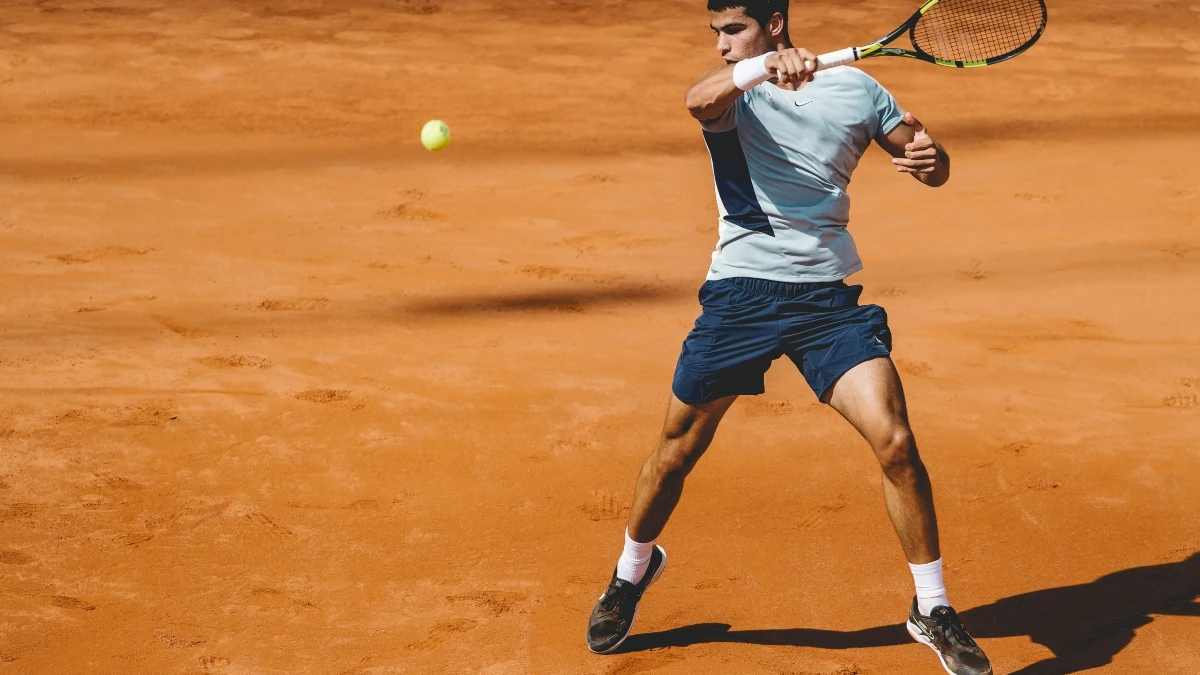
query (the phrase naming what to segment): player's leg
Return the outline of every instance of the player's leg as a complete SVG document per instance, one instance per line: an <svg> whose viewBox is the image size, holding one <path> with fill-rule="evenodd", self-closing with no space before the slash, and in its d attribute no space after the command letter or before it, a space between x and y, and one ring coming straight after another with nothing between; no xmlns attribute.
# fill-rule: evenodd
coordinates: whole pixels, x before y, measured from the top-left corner
<svg viewBox="0 0 1200 675"><path fill-rule="evenodd" d="M781 353L772 299L744 291L736 280L708 281L699 292L703 311L685 341L676 368L666 420L657 445L643 465L637 480L623 551L608 586L590 615L587 637L588 647L595 653L615 651L631 631L642 594L658 577L666 565L666 552L655 542L680 498L685 479L711 441L722 417L737 396L763 393L765 371Z"/></svg>
<svg viewBox="0 0 1200 675"><path fill-rule="evenodd" d="M689 404L672 395L663 429L656 447L644 463L637 479L633 503L625 535L625 544L608 588L597 603L590 617L587 638L589 649L597 653L608 653L618 648L631 631L642 593L660 576L666 564L666 550L654 543L680 499L685 479L710 444L719 422L737 396L731 395L704 403Z"/></svg>
<svg viewBox="0 0 1200 675"><path fill-rule="evenodd" d="M920 459L909 423L901 382L890 359L892 337L883 308L873 305L858 305L863 287L840 284L820 289L795 299L788 307L795 307L782 326L786 353L796 365L819 398L842 414L866 439L875 452L883 471L886 506L909 562L917 565L934 563L940 556L936 518L928 474Z"/></svg>
<svg viewBox="0 0 1200 675"><path fill-rule="evenodd" d="M874 451L882 469L885 505L908 561L915 565L932 563L940 558L938 530L929 475L919 455L913 433L909 424L902 385L890 358L874 358L856 366L840 377L827 394L828 403L858 430Z"/></svg>
<svg viewBox="0 0 1200 675"><path fill-rule="evenodd" d="M908 419L905 399L900 379L890 358L881 356L858 364L840 376L826 396L827 402L853 425L870 444L881 466L886 506L911 568L917 588L917 595L910 609L907 627L911 636L937 653L945 670L955 675L990 675L992 671L987 657L967 632L947 599L942 572L937 523L929 475L920 457Z"/></svg>
<svg viewBox="0 0 1200 675"><path fill-rule="evenodd" d="M919 455L908 420L903 388L890 358L892 339L885 310L875 305L858 305L862 287L841 284L795 298L782 329L785 352L795 362L818 397L839 411L869 442L881 465L887 509L910 564L918 594L909 610L908 630L915 640L934 649L946 670L955 675L991 675L990 663L963 627L945 596L936 520L929 477Z"/></svg>
<svg viewBox="0 0 1200 675"><path fill-rule="evenodd" d="M688 404L671 395L665 422L657 445L642 466L636 482L633 502L627 528L628 535L636 542L652 542L658 537L679 500L685 479L710 444L721 419L737 397L727 396L708 403Z"/></svg>

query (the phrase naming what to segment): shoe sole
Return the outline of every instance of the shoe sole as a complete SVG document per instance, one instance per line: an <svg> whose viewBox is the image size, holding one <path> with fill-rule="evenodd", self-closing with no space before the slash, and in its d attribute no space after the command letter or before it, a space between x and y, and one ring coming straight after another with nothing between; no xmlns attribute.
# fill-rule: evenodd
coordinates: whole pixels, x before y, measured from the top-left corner
<svg viewBox="0 0 1200 675"><path fill-rule="evenodd" d="M937 648L921 631L911 620L906 622L906 628L913 640L932 649L938 657L940 663L945 671L951 675L958 675L948 667L942 657L941 653ZM985 675L991 675L990 669Z"/></svg>
<svg viewBox="0 0 1200 675"><path fill-rule="evenodd" d="M640 610L640 599L638 605L630 622L629 628L619 641L612 646L604 650L598 651L594 649L589 645L589 651L596 654L607 654L612 652L619 648L624 641L632 634L632 630L636 621L637 614ZM662 561L654 575L653 575L643 591L643 595L659 578L667 565L667 556L664 549L660 546L656 546L662 557Z"/></svg>

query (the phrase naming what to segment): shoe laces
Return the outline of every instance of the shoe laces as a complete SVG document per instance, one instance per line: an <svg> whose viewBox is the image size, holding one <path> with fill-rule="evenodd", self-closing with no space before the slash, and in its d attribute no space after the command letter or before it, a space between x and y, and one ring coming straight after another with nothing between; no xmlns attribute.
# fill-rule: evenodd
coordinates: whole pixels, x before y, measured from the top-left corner
<svg viewBox="0 0 1200 675"><path fill-rule="evenodd" d="M626 589L633 586L621 580L615 580L609 586L603 598L600 603L600 609L606 613L610 613L619 607L624 599L627 595Z"/></svg>
<svg viewBox="0 0 1200 675"><path fill-rule="evenodd" d="M972 647L977 646L974 640L965 629L955 611L949 607L938 607L933 611L931 616L937 624L950 638L961 646Z"/></svg>

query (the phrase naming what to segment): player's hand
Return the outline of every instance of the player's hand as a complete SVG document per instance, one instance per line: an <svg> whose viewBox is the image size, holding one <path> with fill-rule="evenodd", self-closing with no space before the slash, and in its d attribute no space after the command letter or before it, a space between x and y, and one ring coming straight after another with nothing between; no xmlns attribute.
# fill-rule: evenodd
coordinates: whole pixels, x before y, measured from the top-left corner
<svg viewBox="0 0 1200 675"><path fill-rule="evenodd" d="M765 65L776 74L776 81L780 84L798 84L805 82L812 81L817 64L817 56L807 49L799 48L785 48L781 47L767 59Z"/></svg>
<svg viewBox="0 0 1200 675"><path fill-rule="evenodd" d="M914 136L913 141L905 145L904 158L896 158L892 160L899 172L922 174L928 174L938 172L944 165L944 156L923 125L910 113L906 112L903 117L904 122L914 130Z"/></svg>

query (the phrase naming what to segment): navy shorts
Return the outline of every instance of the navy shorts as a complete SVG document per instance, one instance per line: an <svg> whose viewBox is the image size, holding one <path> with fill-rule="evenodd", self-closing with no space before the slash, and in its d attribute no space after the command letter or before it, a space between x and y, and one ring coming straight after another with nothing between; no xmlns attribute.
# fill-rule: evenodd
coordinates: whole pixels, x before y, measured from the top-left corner
<svg viewBox="0 0 1200 675"><path fill-rule="evenodd" d="M885 311L879 306L857 304L864 287L841 282L789 283L742 277L705 282L698 295L703 311L685 340L676 367L672 389L677 399L694 405L733 395L756 395L764 393L764 375L772 362L784 354L796 365L821 401L839 377L861 362L890 355L892 340Z"/></svg>

